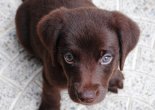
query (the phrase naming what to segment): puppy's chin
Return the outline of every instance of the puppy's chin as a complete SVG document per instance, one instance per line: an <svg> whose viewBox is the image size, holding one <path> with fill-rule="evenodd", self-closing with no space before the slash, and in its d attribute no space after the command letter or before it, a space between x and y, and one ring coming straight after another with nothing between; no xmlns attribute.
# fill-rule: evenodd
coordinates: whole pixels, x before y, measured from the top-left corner
<svg viewBox="0 0 155 110"><path fill-rule="evenodd" d="M70 97L74 102L85 105L91 105L96 104L102 101L102 99L103 101L105 97L108 90L109 89L106 89L100 90L100 94L98 95L94 101L89 102L81 101L78 97L76 93L77 92L72 89L68 89L68 92Z"/></svg>

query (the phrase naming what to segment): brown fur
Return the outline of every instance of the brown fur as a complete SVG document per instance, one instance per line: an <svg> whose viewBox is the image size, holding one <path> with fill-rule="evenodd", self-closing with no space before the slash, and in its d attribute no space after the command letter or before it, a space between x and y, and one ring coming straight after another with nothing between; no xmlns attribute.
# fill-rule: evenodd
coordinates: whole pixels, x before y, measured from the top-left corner
<svg viewBox="0 0 155 110"><path fill-rule="evenodd" d="M114 11L108 11L99 9L89 0L25 0L22 4L17 11L16 18L16 25L17 33L19 40L25 49L26 49L32 54L39 58L43 64L43 86L42 101L39 110L60 110L60 91L63 89L68 88L68 91L71 98L75 102L88 105L89 104L93 104L99 102L103 100L108 90L117 93L118 88L123 88L123 80L124 78L122 72L125 60L129 52L134 48L138 41L139 37L139 29L137 25L130 19L124 15L118 12ZM105 65L101 64L101 60L106 53L111 54L113 58L111 62ZM74 62L68 64L64 59L64 55L68 52L72 53L74 57Z"/></svg>

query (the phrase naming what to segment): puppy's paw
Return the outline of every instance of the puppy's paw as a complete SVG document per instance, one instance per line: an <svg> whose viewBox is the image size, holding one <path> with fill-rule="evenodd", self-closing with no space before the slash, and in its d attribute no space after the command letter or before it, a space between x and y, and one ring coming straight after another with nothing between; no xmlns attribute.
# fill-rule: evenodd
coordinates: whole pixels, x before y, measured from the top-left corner
<svg viewBox="0 0 155 110"><path fill-rule="evenodd" d="M46 103L42 102L38 110L60 110L60 108L53 105L52 104L50 105Z"/></svg>
<svg viewBox="0 0 155 110"><path fill-rule="evenodd" d="M114 72L114 74L110 80L109 83L108 91L115 93L118 93L118 89L123 89L123 83L124 77L121 71L117 70L115 74Z"/></svg>

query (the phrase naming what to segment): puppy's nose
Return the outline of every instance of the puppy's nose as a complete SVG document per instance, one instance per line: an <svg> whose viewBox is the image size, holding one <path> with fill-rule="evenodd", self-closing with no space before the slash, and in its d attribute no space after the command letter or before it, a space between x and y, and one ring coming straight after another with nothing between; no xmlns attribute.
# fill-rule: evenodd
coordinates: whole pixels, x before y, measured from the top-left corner
<svg viewBox="0 0 155 110"><path fill-rule="evenodd" d="M93 102L96 98L98 93L98 91L94 90L85 90L85 91L78 93L78 98L83 102L89 103Z"/></svg>
<svg viewBox="0 0 155 110"><path fill-rule="evenodd" d="M83 86L79 83L74 83L75 93L76 91L77 97L81 102L88 103L90 103L94 101L97 97L99 94L99 84L94 84L87 86Z"/></svg>

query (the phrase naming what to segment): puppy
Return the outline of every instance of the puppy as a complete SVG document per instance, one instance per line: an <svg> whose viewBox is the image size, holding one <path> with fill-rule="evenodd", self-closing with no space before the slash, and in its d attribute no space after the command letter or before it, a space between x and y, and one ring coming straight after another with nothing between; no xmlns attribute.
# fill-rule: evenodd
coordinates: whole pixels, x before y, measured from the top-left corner
<svg viewBox="0 0 155 110"><path fill-rule="evenodd" d="M135 22L130 19L124 15L116 11L108 11L99 9L89 0L25 0L22 4L17 11L16 18L16 23L17 35L19 40L25 49L42 61L43 65L43 86L42 101L39 110L60 110L60 90L67 88L71 99L76 102L87 105L94 104L103 100L108 90L117 93L118 88L123 88L123 78L122 72L125 60L128 54L136 45L138 41L140 32L138 27Z"/></svg>

